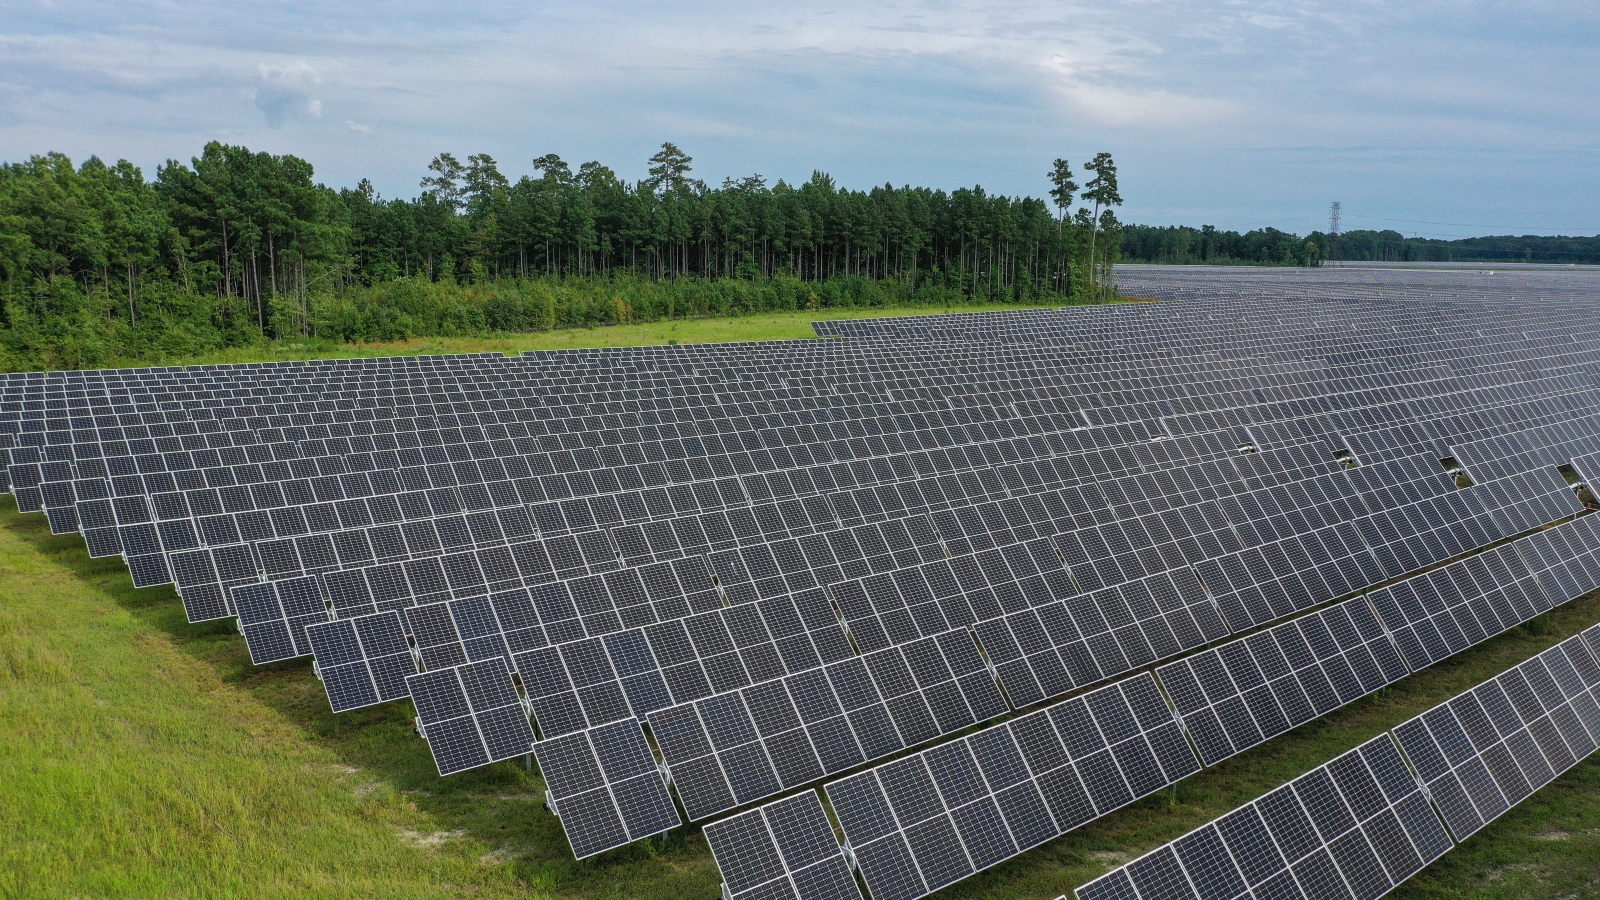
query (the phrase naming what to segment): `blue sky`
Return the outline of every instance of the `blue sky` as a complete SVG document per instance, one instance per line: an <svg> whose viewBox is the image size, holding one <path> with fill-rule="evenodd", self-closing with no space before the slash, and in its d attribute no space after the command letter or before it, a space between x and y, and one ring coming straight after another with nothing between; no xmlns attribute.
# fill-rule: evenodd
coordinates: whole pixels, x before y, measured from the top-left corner
<svg viewBox="0 0 1600 900"><path fill-rule="evenodd" d="M345 186L368 176L385 195L413 196L428 161L439 151L490 153L513 178L530 170L531 159L554 151L573 164L596 158L632 179L664 139L695 157L695 174L710 182L753 173L802 181L816 167L855 187L892 182L1043 195L1049 160L1063 155L1076 164L1105 149L1119 161L1128 222L1324 228L1330 200L1342 201L1346 224L1444 237L1494 233L1600 234L1600 5L1592 2L1195 2L1164 0L1079 2L705 3L245 2L0 2L0 160L49 151L132 159L150 174L166 158L188 159L210 138L308 158L326 183Z"/></svg>

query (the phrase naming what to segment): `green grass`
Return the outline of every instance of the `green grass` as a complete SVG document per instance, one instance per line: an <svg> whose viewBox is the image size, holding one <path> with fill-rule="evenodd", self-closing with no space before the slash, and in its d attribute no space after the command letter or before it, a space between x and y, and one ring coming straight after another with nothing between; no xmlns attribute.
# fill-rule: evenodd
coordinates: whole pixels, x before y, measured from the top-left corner
<svg viewBox="0 0 1600 900"><path fill-rule="evenodd" d="M43 516L22 516L8 498L0 502L0 897L558 897L711 900L717 896L718 874L697 830L683 829L579 863L572 860L556 820L539 804L540 780L511 762L440 780L424 743L410 730L410 704L400 703L334 716L306 660L255 668L230 624L189 625L171 588L134 589L121 559L91 560L79 536L51 536ZM1600 619L1600 595L1592 595L1205 772L1184 781L1175 793L1147 799L944 891L940 898L1051 898L1272 788ZM1600 896L1600 758L1598 754L1556 781L1417 876L1393 896L1409 898L1554 898ZM442 341L407 349L413 352L756 338L800 336L811 316L766 316L744 320L705 320L508 337L506 347Z"/></svg>
<svg viewBox="0 0 1600 900"><path fill-rule="evenodd" d="M480 352L518 353L525 350L544 350L653 345L815 338L812 321L975 312L1041 307L988 305L879 309L833 309L663 321L521 333L493 333L485 335L453 337L423 337L397 342L350 344L329 340L283 340L207 354L199 357L174 357L164 364L242 363L274 360L342 358ZM135 361L129 365L149 365Z"/></svg>

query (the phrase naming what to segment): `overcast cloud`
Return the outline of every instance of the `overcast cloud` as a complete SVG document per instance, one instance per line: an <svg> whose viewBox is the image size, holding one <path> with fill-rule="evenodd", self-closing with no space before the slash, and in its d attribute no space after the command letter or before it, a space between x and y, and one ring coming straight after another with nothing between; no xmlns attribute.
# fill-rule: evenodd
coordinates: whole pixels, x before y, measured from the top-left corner
<svg viewBox="0 0 1600 900"><path fill-rule="evenodd" d="M151 174L163 159L192 157L211 138L306 157L322 181L341 187L368 176L385 195L413 196L429 159L439 151L488 152L514 178L536 157L554 151L573 164L597 158L631 180L663 139L695 156L695 174L710 182L753 173L801 181L819 167L850 187L893 182L1043 195L1049 160L1062 155L1077 164L1106 149L1119 161L1129 222L1324 228L1329 201L1342 201L1346 227L1388 227L1419 234L1600 233L1600 3L1264 2L910 2L870 4L659 3L204 3L169 0L161 3L0 3L0 160L49 151L128 158Z"/></svg>

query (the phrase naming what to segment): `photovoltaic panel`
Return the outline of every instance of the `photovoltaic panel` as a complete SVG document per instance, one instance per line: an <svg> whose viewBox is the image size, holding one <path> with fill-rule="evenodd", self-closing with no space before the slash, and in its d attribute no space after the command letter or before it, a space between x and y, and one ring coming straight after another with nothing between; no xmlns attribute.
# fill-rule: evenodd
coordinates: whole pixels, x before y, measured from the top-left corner
<svg viewBox="0 0 1600 900"><path fill-rule="evenodd" d="M1397 646L1412 670L1418 670L1508 629L1600 585L1600 572L1582 565L1583 560L1594 560L1594 518L1587 517L1522 538L1367 594L1393 635ZM1574 547L1569 536L1581 542Z"/></svg>
<svg viewBox="0 0 1600 900"><path fill-rule="evenodd" d="M1206 765L1212 765L1398 680L1410 672L1365 599L1359 597L1158 668L1156 674Z"/></svg>
<svg viewBox="0 0 1600 900"><path fill-rule="evenodd" d="M909 900L932 892L1168 786L1201 768L1151 677L1146 673L825 785L825 790L873 900Z"/></svg>
<svg viewBox="0 0 1600 900"><path fill-rule="evenodd" d="M662 833L682 823L667 791L658 763L637 721L630 720L534 743L532 749L546 783L551 808L558 816L576 857L581 859L644 837Z"/></svg>
<svg viewBox="0 0 1600 900"><path fill-rule="evenodd" d="M725 895L731 899L786 897L798 900L860 900L861 892L816 792L806 791L709 824L704 829L706 840L722 874Z"/></svg>
<svg viewBox="0 0 1600 900"><path fill-rule="evenodd" d="M232 592L233 605L239 615L239 629L244 635L254 663L261 664L312 654L313 649L306 635L306 628L328 621L329 613L316 578L303 577L275 582L265 582L234 588Z"/></svg>
<svg viewBox="0 0 1600 900"><path fill-rule="evenodd" d="M802 785L1003 714L1009 709L964 628L935 636L722 694L652 712L648 719L692 821Z"/></svg>
<svg viewBox="0 0 1600 900"><path fill-rule="evenodd" d="M387 612L307 626L306 634L317 661L317 673L323 683L334 713L410 696L405 678L417 674L414 657L398 614Z"/></svg>
<svg viewBox="0 0 1600 900"><path fill-rule="evenodd" d="M503 659L496 658L408 676L405 683L418 711L417 727L427 741L441 776L497 761L528 754L535 740L523 703Z"/></svg>
<svg viewBox="0 0 1600 900"><path fill-rule="evenodd" d="M1373 739L1252 802L1075 890L1078 900L1152 900L1156 898L1200 898L1220 900L1243 897L1339 897L1372 900L1382 896L1452 848L1452 842L1387 733Z"/></svg>
<svg viewBox="0 0 1600 900"><path fill-rule="evenodd" d="M1457 840L1463 840L1594 751L1600 738L1600 669L1585 642L1585 636L1574 636L1509 670L1394 728L1394 735Z"/></svg>

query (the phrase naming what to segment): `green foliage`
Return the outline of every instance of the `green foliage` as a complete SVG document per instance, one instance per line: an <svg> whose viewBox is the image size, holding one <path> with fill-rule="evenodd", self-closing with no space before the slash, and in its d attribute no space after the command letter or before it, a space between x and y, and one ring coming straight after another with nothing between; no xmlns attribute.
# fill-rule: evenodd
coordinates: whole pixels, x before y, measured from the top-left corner
<svg viewBox="0 0 1600 900"><path fill-rule="evenodd" d="M1382 231L1358 230L1341 233L1332 249L1329 259L1379 261L1536 262L1576 264L1600 264L1600 237L1535 236L1489 236L1445 241L1418 237L1408 238L1396 231L1387 229ZM1322 234L1312 234L1313 239L1326 240Z"/></svg>
<svg viewBox="0 0 1600 900"><path fill-rule="evenodd" d="M1122 258L1128 261L1182 264L1306 266L1318 265L1325 256L1322 237L1319 233L1303 239L1297 235L1268 228L1243 233L1219 230L1209 224L1198 229L1186 226L1156 227L1130 224L1123 227Z"/></svg>
<svg viewBox="0 0 1600 900"><path fill-rule="evenodd" d="M1585 264L1600 263L1600 237L1495 236L1450 240L1408 238L1395 231L1355 230L1341 233L1335 241L1317 230L1303 237L1268 227L1243 233L1213 227L1127 225L1123 227L1122 257L1125 261L1181 264L1315 266L1326 260L1409 262L1538 262Z"/></svg>
<svg viewBox="0 0 1600 900"><path fill-rule="evenodd" d="M958 288L929 279L917 284L841 276L822 282L806 282L785 273L766 279L705 279L694 276L658 281L623 273L608 276L504 278L487 283L463 284L408 278L349 288L340 295L325 297L312 315L316 334L346 341L388 341L435 335L453 336L497 332L518 332L675 319L742 315L786 311L943 306L988 302L1009 304L1049 301L1049 295L1021 292L971 295Z"/></svg>
<svg viewBox="0 0 1600 900"><path fill-rule="evenodd" d="M109 167L94 157L77 167L58 153L0 166L0 367L11 370L154 362L277 340L385 341L781 311L987 304L1049 304L1114 299L1107 274L1118 253L1121 229L1108 207L1120 202L1109 154L1099 154L1085 198L1106 209L1067 217L1077 187L1067 162L1058 159L1050 175L1058 218L1041 198L992 196L979 187L948 192L907 186L846 190L820 171L798 186L753 175L711 187L691 176L693 159L669 142L650 159L650 178L632 185L596 161L573 168L552 153L532 161L538 177L506 178L491 156L441 154L431 162L417 199L385 200L366 181L338 192L316 183L308 161L212 142L187 163L168 161L150 183L127 161Z"/></svg>

